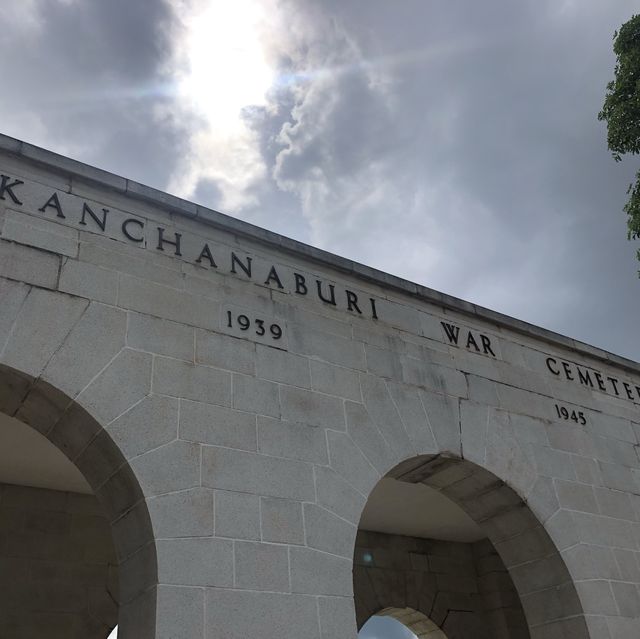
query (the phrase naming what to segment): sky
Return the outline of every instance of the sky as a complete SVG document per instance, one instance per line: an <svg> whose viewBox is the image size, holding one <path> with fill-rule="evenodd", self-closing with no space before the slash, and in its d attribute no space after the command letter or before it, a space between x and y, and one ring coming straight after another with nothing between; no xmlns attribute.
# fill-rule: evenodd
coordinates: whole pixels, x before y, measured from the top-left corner
<svg viewBox="0 0 640 639"><path fill-rule="evenodd" d="M613 68L612 33L639 8L629 0L483 0L233 0L23 0L0 14L3 91L0 107L1 132L175 194L318 247L640 361L640 341L636 338L640 304L638 242L627 241L624 205L627 187L639 165L636 157L615 164L606 147L606 126L596 118Z"/></svg>

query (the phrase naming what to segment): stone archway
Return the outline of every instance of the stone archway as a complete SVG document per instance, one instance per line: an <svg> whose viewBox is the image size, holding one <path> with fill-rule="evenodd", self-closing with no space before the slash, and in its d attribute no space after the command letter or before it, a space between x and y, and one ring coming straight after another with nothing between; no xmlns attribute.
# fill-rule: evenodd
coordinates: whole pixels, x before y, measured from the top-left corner
<svg viewBox="0 0 640 639"><path fill-rule="evenodd" d="M94 493L110 526L118 567L118 623L120 639L136 638L151 639L155 636L155 620L157 569L156 553L151 522L144 497L138 481L119 448L98 422L81 406L50 384L5 365L0 365L0 412L30 426L52 443L79 469Z"/></svg>
<svg viewBox="0 0 640 639"><path fill-rule="evenodd" d="M534 639L569 636L581 639L589 637L580 601L574 583L562 557L545 529L522 498L510 487L491 472L469 461L442 454L417 456L400 463L385 476L406 484L423 484L437 491L462 508L482 530L497 554L510 580L526 617L526 629L509 630L505 637L530 637ZM381 598L395 597L395 601L381 601L363 578L361 566L370 558L355 556L354 594L359 626L381 607L391 606L399 608L412 607L420 608L422 583L413 575L408 581L402 573L407 567L393 566L387 577L386 594ZM463 630L459 636L467 637ZM420 612L430 613L428 608Z"/></svg>

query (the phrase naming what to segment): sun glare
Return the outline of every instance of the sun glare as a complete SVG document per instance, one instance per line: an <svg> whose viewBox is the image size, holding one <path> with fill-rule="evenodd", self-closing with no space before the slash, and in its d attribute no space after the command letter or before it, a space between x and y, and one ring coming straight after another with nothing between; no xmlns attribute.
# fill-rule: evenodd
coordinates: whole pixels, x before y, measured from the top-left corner
<svg viewBox="0 0 640 639"><path fill-rule="evenodd" d="M274 73L265 60L259 37L259 26L265 17L263 7L254 0L236 0L229 2L214 0L184 20L188 35L185 42L186 75L179 84L179 90L185 100L190 101L199 114L205 117L213 128L229 133L241 126L241 111L245 106L265 104L265 93L274 81Z"/></svg>

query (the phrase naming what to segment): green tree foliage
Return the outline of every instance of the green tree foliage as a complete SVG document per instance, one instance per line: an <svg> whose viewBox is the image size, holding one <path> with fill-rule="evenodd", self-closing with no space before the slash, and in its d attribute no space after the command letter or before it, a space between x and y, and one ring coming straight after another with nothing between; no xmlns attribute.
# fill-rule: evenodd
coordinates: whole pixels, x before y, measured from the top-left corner
<svg viewBox="0 0 640 639"><path fill-rule="evenodd" d="M620 162L621 156L628 153L634 155L640 153L640 15L634 15L631 19L622 25L619 31L614 34L613 50L616 56L616 64L614 74L614 80L608 83L603 107L598 115L598 119L607 121L608 146L615 160ZM637 171L635 184L630 185L628 190L629 198L624 208L628 216L628 238L640 239L640 171ZM636 254L640 261L640 249Z"/></svg>

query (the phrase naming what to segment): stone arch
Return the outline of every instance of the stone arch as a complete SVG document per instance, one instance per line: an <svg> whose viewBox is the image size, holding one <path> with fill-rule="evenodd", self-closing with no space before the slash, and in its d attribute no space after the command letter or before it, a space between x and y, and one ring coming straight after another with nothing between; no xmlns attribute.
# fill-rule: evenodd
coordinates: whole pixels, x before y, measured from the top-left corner
<svg viewBox="0 0 640 639"><path fill-rule="evenodd" d="M447 453L414 456L397 465L384 476L412 484L422 483L440 492L462 508L482 529L497 552L510 576L524 611L531 639L571 636L577 639L588 639L589 634L581 604L575 585L563 558L544 526L521 496L494 473L472 462ZM360 595L358 583L354 583L354 595L357 611ZM402 608L407 603L398 602ZM374 612L370 610L367 617Z"/></svg>
<svg viewBox="0 0 640 639"><path fill-rule="evenodd" d="M134 473L117 445L93 416L78 403L49 383L19 371L12 367L0 363L0 412L17 419L36 430L62 451L80 471L92 489L109 521L118 562L119 588L119 603L118 626L120 639L136 638L151 639L155 636L155 620L157 569L156 551L151 521L142 490Z"/></svg>
<svg viewBox="0 0 640 639"><path fill-rule="evenodd" d="M376 613L377 616L385 616L392 617L410 630L415 635L417 639L448 639L446 634L426 615L410 608L402 608L388 607Z"/></svg>

